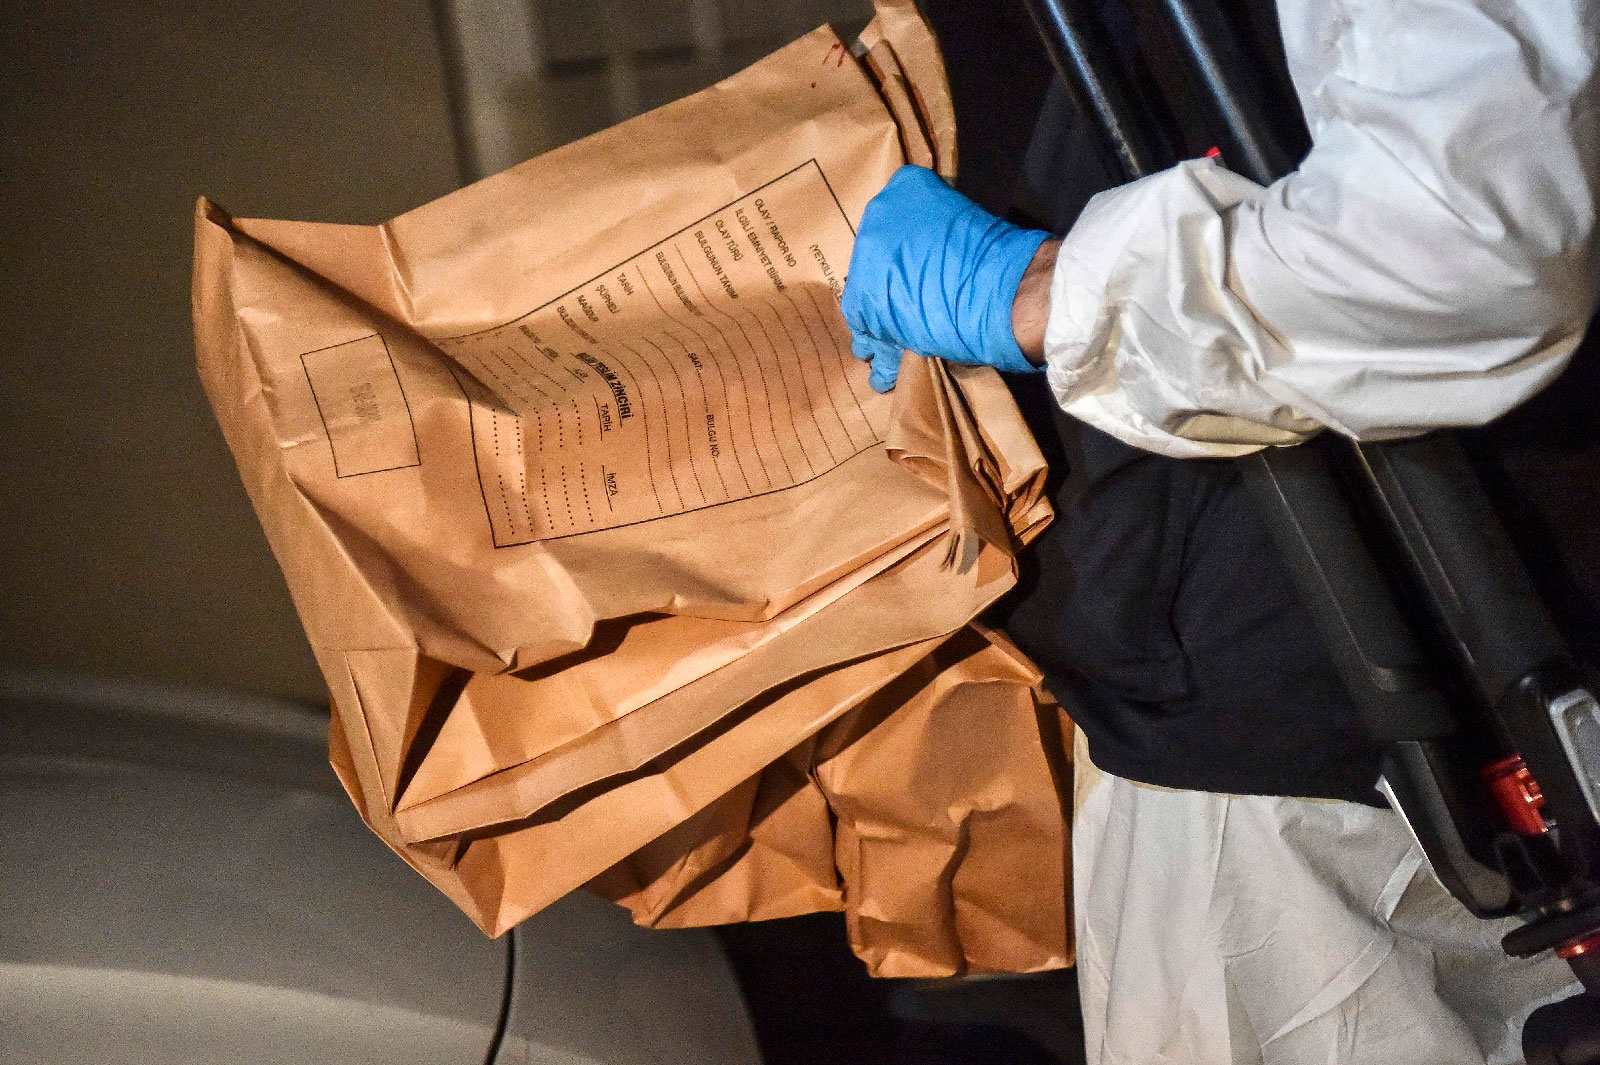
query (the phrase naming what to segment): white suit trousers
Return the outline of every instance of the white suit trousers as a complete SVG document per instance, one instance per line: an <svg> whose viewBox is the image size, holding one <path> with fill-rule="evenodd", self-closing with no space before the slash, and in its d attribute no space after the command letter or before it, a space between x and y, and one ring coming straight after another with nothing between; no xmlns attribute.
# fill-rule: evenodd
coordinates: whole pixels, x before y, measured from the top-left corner
<svg viewBox="0 0 1600 1065"><path fill-rule="evenodd" d="M1495 1065L1520 1061L1521 1024L1532 1009L1576 990L1569 967L1549 954L1525 961L1506 958L1497 942L1511 924L1476 920L1440 886L1394 813L1348 803L1178 791L1138 785L1095 769L1079 736L1073 841L1075 916L1080 986L1089 1065Z"/></svg>

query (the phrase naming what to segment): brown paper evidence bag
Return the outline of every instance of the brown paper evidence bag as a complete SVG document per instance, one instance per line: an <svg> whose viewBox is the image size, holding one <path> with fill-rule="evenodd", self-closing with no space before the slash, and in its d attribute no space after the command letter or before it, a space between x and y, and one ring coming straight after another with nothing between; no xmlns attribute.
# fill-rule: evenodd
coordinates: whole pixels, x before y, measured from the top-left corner
<svg viewBox="0 0 1600 1065"><path fill-rule="evenodd" d="M583 884L628 906L639 922L674 927L845 909L855 950L883 976L1040 969L1068 964L1065 719L1038 690L1038 672L1001 637L967 624L1014 583L1014 551L1048 521L1041 457L997 375L909 356L892 395L872 392L837 307L855 228L867 201L906 159L951 170L954 136L948 92L932 38L904 0L881 5L859 62L826 26L710 89L523 164L376 227L235 219L202 199L197 214L194 308L200 375L332 691L331 760L368 825L492 935Z"/></svg>

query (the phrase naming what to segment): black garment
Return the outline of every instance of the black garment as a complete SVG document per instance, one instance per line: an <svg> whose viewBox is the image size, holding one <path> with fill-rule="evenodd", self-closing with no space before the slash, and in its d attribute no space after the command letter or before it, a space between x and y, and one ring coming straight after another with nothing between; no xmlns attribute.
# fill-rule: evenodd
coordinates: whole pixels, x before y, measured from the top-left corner
<svg viewBox="0 0 1600 1065"><path fill-rule="evenodd" d="M1251 512L1251 504L1229 461L1180 461L1142 452L1070 419L1057 408L1040 375L1010 381L1051 466L1056 522L1022 558L1023 584L998 607L996 618L1045 672L1052 691L1084 731L1097 764L1117 775L1159 785L1213 791L1341 798L1377 804L1378 750L1368 742L1280 563ZM1017 0L979 6L956 0L923 0L921 5L943 46L960 133L957 188L989 209L1020 222L1065 230L1091 195L1119 181L1098 140L1079 122L1059 85L1050 89L1050 68L1028 13ZM1171 56L1172 42L1143 40L1139 31L1162 22L1136 19L1117 3L1099 3L1114 45L1133 79L1178 98L1184 87L1153 85L1182 66L1173 60L1147 67L1140 53ZM1271 0L1260 0L1265 34L1275 38ZM1201 133L1186 154L1199 154L1212 142Z"/></svg>
<svg viewBox="0 0 1600 1065"><path fill-rule="evenodd" d="M1057 521L1025 559L1024 582L1001 607L1000 621L1046 674L1049 687L1085 733L1096 765L1119 776L1162 786L1221 792L1333 798L1383 805L1374 789L1381 750L1368 741L1287 575L1258 521L1234 462L1174 460L1140 451L1054 411L1065 474L1053 490Z"/></svg>

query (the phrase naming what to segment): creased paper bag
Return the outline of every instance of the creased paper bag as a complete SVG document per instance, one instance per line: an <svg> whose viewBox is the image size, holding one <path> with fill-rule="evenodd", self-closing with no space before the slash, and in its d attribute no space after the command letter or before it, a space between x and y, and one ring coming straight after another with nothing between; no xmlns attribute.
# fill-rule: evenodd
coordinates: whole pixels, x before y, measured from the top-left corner
<svg viewBox="0 0 1600 1065"><path fill-rule="evenodd" d="M333 693L332 761L370 827L494 935L707 810L870 703L884 728L883 697L908 670L926 670L964 625L1014 583L1014 552L1047 522L1042 460L998 377L909 355L893 395L872 392L837 308L861 209L906 157L953 166L953 115L934 43L908 3L895 2L863 36L864 62L824 27L708 90L540 157L375 227L233 218L205 200L197 208L194 310L200 375ZM1009 956L999 932L952 950L907 949L937 968L1039 966L1039 935ZM1016 666L976 654L941 689L991 692L997 715L1020 706ZM891 768L841 750L813 767L837 796L920 782L864 779ZM911 852L859 861L854 880L891 882ZM932 933L907 927L857 941L864 954ZM964 753L949 742L926 753L924 772ZM1036 924L1003 908L994 924ZM982 719L982 695L965 712Z"/></svg>
<svg viewBox="0 0 1600 1065"><path fill-rule="evenodd" d="M1039 674L1003 637L973 627L956 634L795 750L590 883L590 889L626 904L641 923L668 928L765 919L831 909L845 909L852 946L876 976L934 976L995 970L1035 971L1071 963L1065 896L1068 872L1063 810L1070 808L1069 727L1057 705L1039 694Z"/></svg>

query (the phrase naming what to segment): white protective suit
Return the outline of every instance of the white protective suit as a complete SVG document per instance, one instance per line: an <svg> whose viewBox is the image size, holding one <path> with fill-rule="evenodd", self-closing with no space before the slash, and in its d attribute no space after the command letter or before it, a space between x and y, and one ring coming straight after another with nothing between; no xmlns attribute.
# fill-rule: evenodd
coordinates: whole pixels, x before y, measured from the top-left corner
<svg viewBox="0 0 1600 1065"><path fill-rule="evenodd" d="M1486 422L1528 398L1560 372L1587 325L1597 290L1593 238L1600 129L1594 55L1600 43L1600 4L1592 0L1278 0L1287 59L1315 146L1297 171L1266 189L1202 159L1095 196L1064 240L1056 264L1045 340L1048 380L1065 411L1131 444L1177 457L1236 456L1269 444L1292 444L1325 426L1366 441Z"/></svg>
<svg viewBox="0 0 1600 1065"><path fill-rule="evenodd" d="M1055 269L1045 343L1049 384L1065 411L1131 444L1175 457L1236 456L1329 428L1366 440L1486 422L1531 396L1562 370L1589 322L1598 283L1593 243L1600 117L1595 72L1600 0L1278 0L1287 58L1315 146L1298 171L1267 189L1201 159L1096 196L1064 240ZM1393 814L1351 804L1159 790L1097 772L1083 753L1074 845L1080 983L1091 1064L1144 1065L1399 1063L1422 1065L1518 1061L1520 1022L1537 1003L1570 992L1570 971L1552 957L1513 963L1499 952L1500 925L1475 921L1438 886Z"/></svg>

